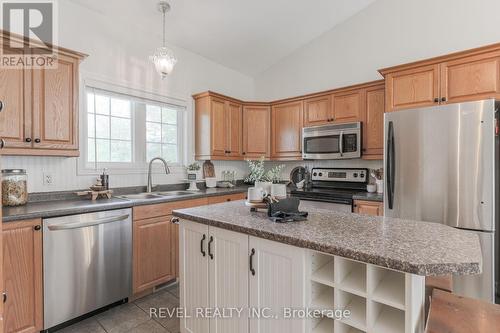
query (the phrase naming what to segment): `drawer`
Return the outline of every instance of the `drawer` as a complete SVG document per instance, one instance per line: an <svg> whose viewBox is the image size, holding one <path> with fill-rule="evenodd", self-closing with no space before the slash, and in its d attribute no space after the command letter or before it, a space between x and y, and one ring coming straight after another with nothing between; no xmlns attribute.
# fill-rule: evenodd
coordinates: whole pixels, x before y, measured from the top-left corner
<svg viewBox="0 0 500 333"><path fill-rule="evenodd" d="M197 198L199 199L194 199L179 201L158 204L139 206L133 208L133 214L134 220L139 220L156 217L163 216L171 215L173 210L178 209L190 208L193 207L207 205L208 203L207 198Z"/></svg>

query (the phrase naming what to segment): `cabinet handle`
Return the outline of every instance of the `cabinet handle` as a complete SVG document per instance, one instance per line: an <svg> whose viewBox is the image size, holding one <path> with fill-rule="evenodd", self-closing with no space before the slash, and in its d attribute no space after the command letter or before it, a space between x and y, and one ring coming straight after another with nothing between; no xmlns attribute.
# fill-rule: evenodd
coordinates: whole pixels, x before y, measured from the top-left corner
<svg viewBox="0 0 500 333"><path fill-rule="evenodd" d="M3 303L6 303L7 299L7 292L3 292L2 296L3 298Z"/></svg>
<svg viewBox="0 0 500 333"><path fill-rule="evenodd" d="M5 105L6 104L2 101L0 101L0 113L2 111Z"/></svg>
<svg viewBox="0 0 500 333"><path fill-rule="evenodd" d="M246 155L246 152L243 152L242 155Z"/></svg>
<svg viewBox="0 0 500 333"><path fill-rule="evenodd" d="M204 242L206 238L206 236L204 233L203 236L201 240L200 246L201 248L201 252L204 258L206 256L206 252L204 250Z"/></svg>
<svg viewBox="0 0 500 333"><path fill-rule="evenodd" d="M446 97L442 97L441 100L441 102L446 102L447 100L447 98Z"/></svg>
<svg viewBox="0 0 500 333"><path fill-rule="evenodd" d="M0 139L0 149L4 148L5 146L5 140L4 139Z"/></svg>
<svg viewBox="0 0 500 333"><path fill-rule="evenodd" d="M214 240L213 236L210 236L210 239L208 243L208 251L210 258L211 259L213 260L214 258L214 254L213 256L211 246Z"/></svg>
<svg viewBox="0 0 500 333"><path fill-rule="evenodd" d="M31 138L27 138L24 140L28 143L29 143L33 140Z"/></svg>
<svg viewBox="0 0 500 333"><path fill-rule="evenodd" d="M181 224L179 222L179 218L173 217L171 220L171 222L174 224L178 224L176 225Z"/></svg>
<svg viewBox="0 0 500 333"><path fill-rule="evenodd" d="M435 98L434 101L436 103L440 102L439 101L439 98Z"/></svg>
<svg viewBox="0 0 500 333"><path fill-rule="evenodd" d="M36 225L32 228L36 231L37 231L41 230L41 226L40 225Z"/></svg>
<svg viewBox="0 0 500 333"><path fill-rule="evenodd" d="M255 249L252 248L249 262L251 274L252 274L254 277L256 273L254 268L253 265L253 257L255 254Z"/></svg>
<svg viewBox="0 0 500 333"><path fill-rule="evenodd" d="M38 138L37 137L34 141L36 142L34 143L39 143L42 141Z"/></svg>

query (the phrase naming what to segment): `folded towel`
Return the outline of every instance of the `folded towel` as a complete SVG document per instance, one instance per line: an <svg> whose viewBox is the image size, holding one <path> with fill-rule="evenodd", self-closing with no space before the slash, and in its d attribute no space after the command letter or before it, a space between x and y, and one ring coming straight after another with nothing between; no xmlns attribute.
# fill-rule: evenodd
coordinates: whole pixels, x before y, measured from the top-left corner
<svg viewBox="0 0 500 333"><path fill-rule="evenodd" d="M278 202L272 202L268 204L268 215L271 221L278 223L294 222L299 221L307 220L308 212L300 212L298 209L300 202L299 198L286 198L288 199L283 199Z"/></svg>

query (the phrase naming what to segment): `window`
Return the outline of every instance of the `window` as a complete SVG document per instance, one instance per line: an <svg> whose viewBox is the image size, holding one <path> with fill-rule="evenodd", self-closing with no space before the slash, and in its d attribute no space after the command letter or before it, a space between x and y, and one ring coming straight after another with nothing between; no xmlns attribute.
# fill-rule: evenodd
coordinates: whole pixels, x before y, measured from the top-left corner
<svg viewBox="0 0 500 333"><path fill-rule="evenodd" d="M178 162L177 143L178 134L177 127L177 111L174 109L150 105L146 105L146 141L147 161L157 156L163 157L165 159L174 162Z"/></svg>
<svg viewBox="0 0 500 333"><path fill-rule="evenodd" d="M107 168L111 170L116 169L130 169L143 170L149 161L155 157L162 157L172 165L181 164L183 149L182 145L183 121L185 107L163 102L160 97L158 100L108 91L86 86L86 122L85 136L82 141L86 143L83 169L94 169Z"/></svg>
<svg viewBox="0 0 500 333"><path fill-rule="evenodd" d="M116 98L92 92L88 92L87 97L88 123L88 162L132 162L132 124L131 101Z"/></svg>

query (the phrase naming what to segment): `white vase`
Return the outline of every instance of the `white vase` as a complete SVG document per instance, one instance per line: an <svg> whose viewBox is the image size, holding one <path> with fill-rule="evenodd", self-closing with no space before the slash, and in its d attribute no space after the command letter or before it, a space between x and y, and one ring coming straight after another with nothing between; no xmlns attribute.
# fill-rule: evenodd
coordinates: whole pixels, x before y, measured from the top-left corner
<svg viewBox="0 0 500 333"><path fill-rule="evenodd" d="M378 194L382 194L384 191L384 181L382 180L378 180L377 178L376 182L377 188L377 192Z"/></svg>

